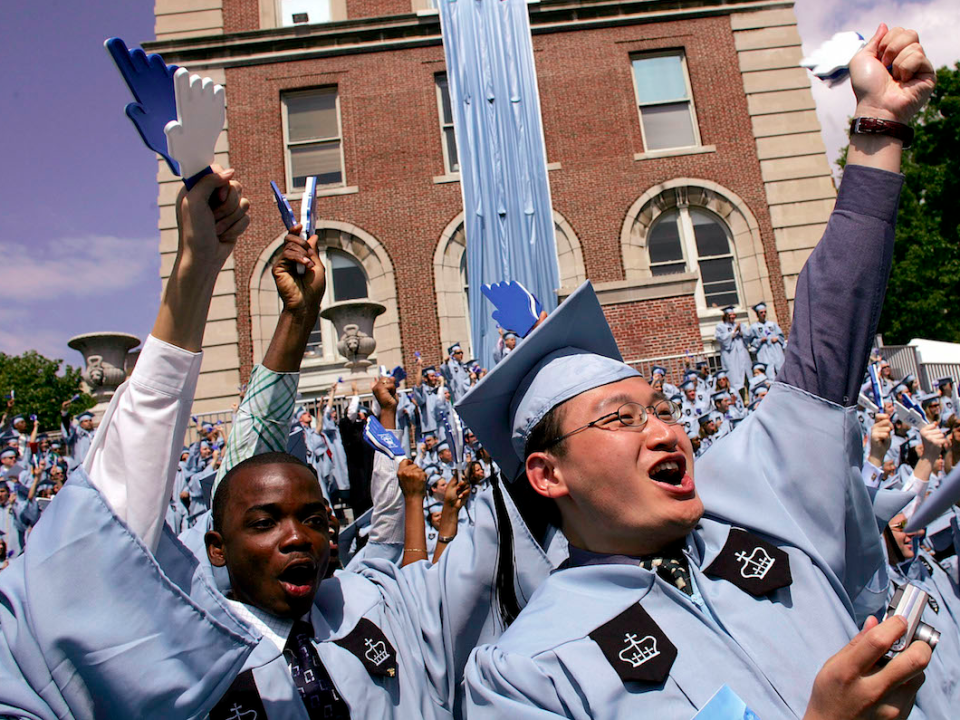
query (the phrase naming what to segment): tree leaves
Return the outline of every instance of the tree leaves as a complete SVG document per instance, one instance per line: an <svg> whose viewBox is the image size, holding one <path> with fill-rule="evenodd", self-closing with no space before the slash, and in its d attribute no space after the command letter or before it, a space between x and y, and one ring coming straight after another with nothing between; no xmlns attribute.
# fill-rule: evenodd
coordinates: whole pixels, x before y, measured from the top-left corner
<svg viewBox="0 0 960 720"><path fill-rule="evenodd" d="M27 416L34 413L39 417L41 431L54 431L60 428L60 405L80 391L80 369L66 365L62 375L58 374L63 361L59 359L51 360L34 351L28 351L17 357L0 352L0 390L3 400L3 410L6 410L6 398L13 389L15 393L15 403L11 413ZM82 394L79 400L70 407L71 413L75 414L94 406L97 402L88 394ZM28 423L28 433L33 424Z"/></svg>

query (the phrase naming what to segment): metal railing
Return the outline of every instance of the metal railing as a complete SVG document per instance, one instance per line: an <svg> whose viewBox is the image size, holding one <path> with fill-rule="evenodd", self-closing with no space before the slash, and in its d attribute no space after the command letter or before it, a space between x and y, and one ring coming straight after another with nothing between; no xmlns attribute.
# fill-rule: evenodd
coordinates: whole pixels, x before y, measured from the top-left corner
<svg viewBox="0 0 960 720"><path fill-rule="evenodd" d="M883 345L878 348L883 357L890 365L895 380L901 380L909 374L914 374L924 391L930 391L930 384L922 368L916 346L902 345Z"/></svg>

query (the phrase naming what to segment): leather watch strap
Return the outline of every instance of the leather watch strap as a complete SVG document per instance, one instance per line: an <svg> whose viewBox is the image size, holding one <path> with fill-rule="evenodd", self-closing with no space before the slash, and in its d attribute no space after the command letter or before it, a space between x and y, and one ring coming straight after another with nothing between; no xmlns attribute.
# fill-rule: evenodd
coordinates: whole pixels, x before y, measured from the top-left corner
<svg viewBox="0 0 960 720"><path fill-rule="evenodd" d="M877 118L863 117L857 117L852 120L850 134L868 134L889 136L901 141L905 150L912 145L914 137L914 129L908 125L899 122Z"/></svg>

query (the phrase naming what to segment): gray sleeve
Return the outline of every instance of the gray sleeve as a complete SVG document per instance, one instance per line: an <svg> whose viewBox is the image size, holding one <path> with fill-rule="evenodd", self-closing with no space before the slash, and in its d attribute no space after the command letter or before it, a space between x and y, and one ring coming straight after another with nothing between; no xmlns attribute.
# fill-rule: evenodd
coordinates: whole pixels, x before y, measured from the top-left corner
<svg viewBox="0 0 960 720"><path fill-rule="evenodd" d="M823 237L807 261L799 277L792 325L784 364L776 379L841 405L855 404L878 323L892 261L895 225L903 175L853 164L845 169L836 204Z"/></svg>

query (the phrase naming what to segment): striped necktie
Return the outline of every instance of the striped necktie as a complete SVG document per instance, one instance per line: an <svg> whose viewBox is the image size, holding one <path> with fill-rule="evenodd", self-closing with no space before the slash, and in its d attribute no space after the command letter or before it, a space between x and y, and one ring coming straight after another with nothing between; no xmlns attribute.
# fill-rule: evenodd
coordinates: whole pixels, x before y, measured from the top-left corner
<svg viewBox="0 0 960 720"><path fill-rule="evenodd" d="M313 642L313 629L309 622L298 620L294 624L283 652L289 664L290 672L311 720L349 720L350 716L349 708L338 693L326 669L320 659Z"/></svg>

